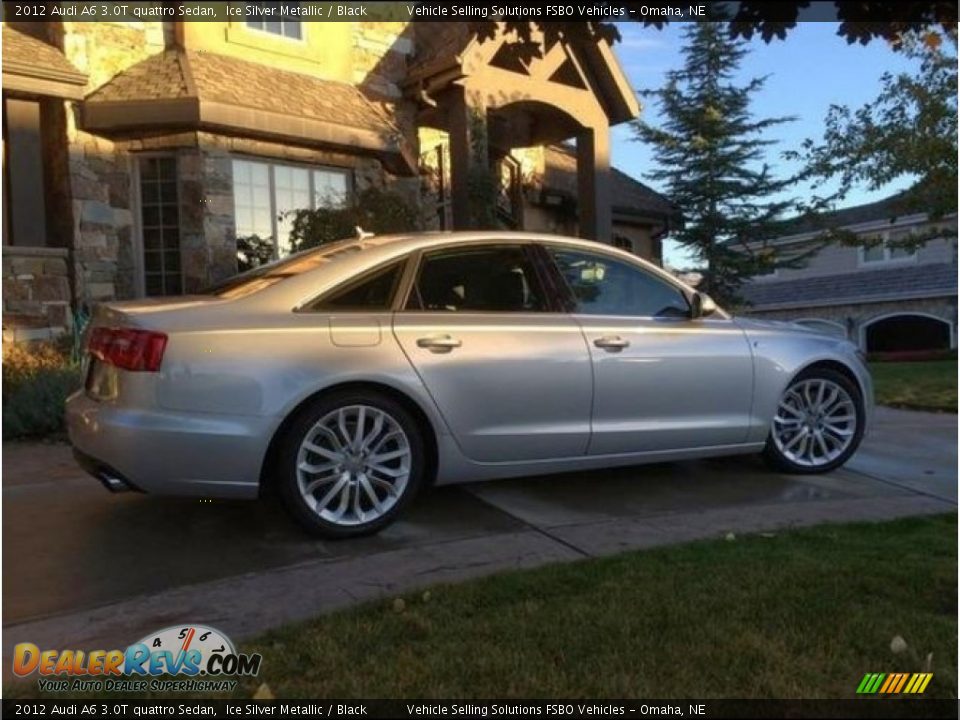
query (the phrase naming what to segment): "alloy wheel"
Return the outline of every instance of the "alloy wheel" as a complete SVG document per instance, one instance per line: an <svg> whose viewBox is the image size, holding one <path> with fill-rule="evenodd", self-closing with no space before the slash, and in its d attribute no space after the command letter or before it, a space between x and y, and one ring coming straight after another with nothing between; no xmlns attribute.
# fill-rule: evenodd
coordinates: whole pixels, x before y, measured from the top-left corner
<svg viewBox="0 0 960 720"><path fill-rule="evenodd" d="M780 401L772 424L772 437L777 448L783 456L792 462L805 467L814 468L829 464L844 453L856 437L858 418L856 405L847 390L832 380L821 378L810 378L796 382L787 389Z"/></svg>
<svg viewBox="0 0 960 720"><path fill-rule="evenodd" d="M321 518L336 525L351 526L365 524L380 518L394 506L403 494L410 477L412 458L410 441L399 422L387 412L369 405L348 405L337 409L323 416L309 429L301 442L297 458L297 482L300 493L307 506Z"/></svg>

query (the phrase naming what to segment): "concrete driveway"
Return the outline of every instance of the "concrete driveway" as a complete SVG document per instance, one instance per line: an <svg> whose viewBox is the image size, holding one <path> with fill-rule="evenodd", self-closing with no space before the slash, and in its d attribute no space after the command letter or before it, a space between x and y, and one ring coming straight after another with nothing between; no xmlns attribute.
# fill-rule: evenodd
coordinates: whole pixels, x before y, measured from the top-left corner
<svg viewBox="0 0 960 720"><path fill-rule="evenodd" d="M321 542L305 536L290 522L276 502L209 502L128 494L110 495L75 466L66 445L6 444L3 459L3 668L7 671L12 644L26 640L50 647L117 647L162 626L182 622L206 622L237 638L360 600L516 567L524 567L700 538L802 525L955 511L957 502L957 416L879 409L875 426L857 456L844 468L828 475L804 477L773 474L755 457L666 464L439 488L425 493L407 517L376 537L344 542Z"/></svg>

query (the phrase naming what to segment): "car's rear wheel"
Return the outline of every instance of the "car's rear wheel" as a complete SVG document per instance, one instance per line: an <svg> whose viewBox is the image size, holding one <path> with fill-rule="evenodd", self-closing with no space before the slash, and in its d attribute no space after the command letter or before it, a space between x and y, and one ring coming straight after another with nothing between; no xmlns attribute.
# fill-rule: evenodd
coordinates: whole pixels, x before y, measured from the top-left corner
<svg viewBox="0 0 960 720"><path fill-rule="evenodd" d="M424 447L421 432L411 415L396 401L379 393L361 390L336 393L319 398L298 414L282 441L280 449L279 490L284 503L299 523L311 533L327 538L347 538L375 533L393 521L416 494L424 475Z"/></svg>
<svg viewBox="0 0 960 720"><path fill-rule="evenodd" d="M827 472L845 463L858 448L863 435L865 414L862 395L856 384L843 374L829 368L812 368L799 374L788 386L779 401L771 426L764 453L765 458L776 469L792 473L807 474Z"/></svg>

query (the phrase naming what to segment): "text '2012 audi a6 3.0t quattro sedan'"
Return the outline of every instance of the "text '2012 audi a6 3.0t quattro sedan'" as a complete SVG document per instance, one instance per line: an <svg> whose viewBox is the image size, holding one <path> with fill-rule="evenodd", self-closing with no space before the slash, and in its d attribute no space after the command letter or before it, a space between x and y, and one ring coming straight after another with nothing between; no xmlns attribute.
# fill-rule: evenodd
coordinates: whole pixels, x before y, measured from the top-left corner
<svg viewBox="0 0 960 720"><path fill-rule="evenodd" d="M776 470L809 474L831 470L847 461L859 445L872 408L872 381L854 345L795 326L732 318L709 299L638 257L596 242L530 234L490 232L367 237L324 245L260 267L199 295L103 304L96 308L87 331L85 387L67 401L68 430L79 462L109 488L208 497L253 498L272 485L291 513L306 529L331 538L373 533L393 521L425 484L460 482L761 451Z"/></svg>

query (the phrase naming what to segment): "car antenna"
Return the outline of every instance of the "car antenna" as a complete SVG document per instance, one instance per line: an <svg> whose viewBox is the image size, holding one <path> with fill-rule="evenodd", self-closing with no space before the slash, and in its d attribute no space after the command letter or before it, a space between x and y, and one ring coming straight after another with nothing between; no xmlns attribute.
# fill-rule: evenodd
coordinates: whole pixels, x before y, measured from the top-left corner
<svg viewBox="0 0 960 720"><path fill-rule="evenodd" d="M362 241L374 237L376 233L364 231L360 225L355 226L356 238L357 240Z"/></svg>

